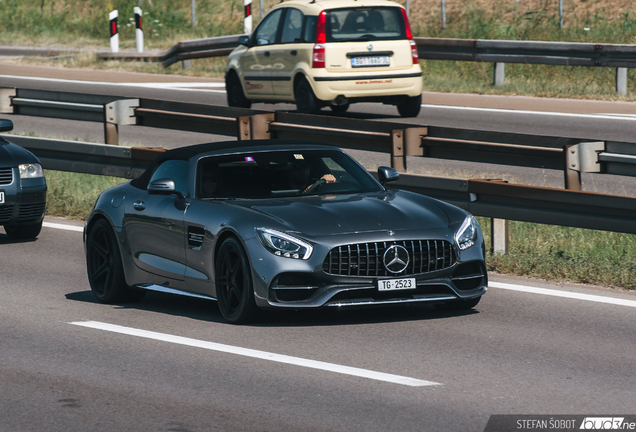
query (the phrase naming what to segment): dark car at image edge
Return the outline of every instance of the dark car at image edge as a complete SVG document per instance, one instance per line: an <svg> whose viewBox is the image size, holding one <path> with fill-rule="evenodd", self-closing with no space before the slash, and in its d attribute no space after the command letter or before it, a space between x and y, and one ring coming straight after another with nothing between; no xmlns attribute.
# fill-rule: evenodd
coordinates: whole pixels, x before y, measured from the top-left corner
<svg viewBox="0 0 636 432"><path fill-rule="evenodd" d="M46 204L46 196L47 188L41 164L37 157L27 150L0 137L0 225L3 225L6 233L12 239L35 239L40 232L42 226ZM13 124L11 120L0 119L0 132L8 132L13 130Z"/></svg>
<svg viewBox="0 0 636 432"><path fill-rule="evenodd" d="M378 169L379 182L351 157L337 147L286 141L237 141L196 145L170 150L158 157L141 177L105 191L98 199L85 225L84 236L89 283L96 298L105 304L140 300L148 290L217 300L222 316L232 324L253 320L259 309L289 309L376 306L428 302L444 308L469 309L475 306L487 289L484 240L476 219L462 209L419 194L385 187L386 183L399 179L398 172L386 166Z"/></svg>

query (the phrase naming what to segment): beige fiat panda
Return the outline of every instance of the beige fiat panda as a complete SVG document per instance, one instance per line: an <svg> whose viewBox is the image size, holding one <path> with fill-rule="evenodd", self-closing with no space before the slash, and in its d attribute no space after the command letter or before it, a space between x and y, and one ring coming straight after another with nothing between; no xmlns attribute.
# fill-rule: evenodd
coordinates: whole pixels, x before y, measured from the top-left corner
<svg viewBox="0 0 636 432"><path fill-rule="evenodd" d="M335 112L345 112L352 102L377 102L396 105L401 117L416 117L421 109L422 72L418 62L417 48L413 40L405 8L397 3L384 0L290 0L277 4L260 23L250 36L241 37L239 46L229 56L225 78L228 106L250 107L252 102L276 103L281 102L295 103L300 113L318 113L322 107L328 106Z"/></svg>

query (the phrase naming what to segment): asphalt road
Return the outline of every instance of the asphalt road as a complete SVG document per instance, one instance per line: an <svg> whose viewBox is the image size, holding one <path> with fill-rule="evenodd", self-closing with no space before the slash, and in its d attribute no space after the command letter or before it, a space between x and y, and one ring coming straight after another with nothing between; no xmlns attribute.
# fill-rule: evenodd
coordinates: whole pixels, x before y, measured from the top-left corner
<svg viewBox="0 0 636 432"><path fill-rule="evenodd" d="M398 117L395 107L376 104L356 104L344 116L374 120L405 122L422 125L583 138L589 140L610 140L633 143L636 130L636 104L627 102L611 102L500 96L424 93L422 111L416 119L403 119ZM132 98L153 98L185 102L227 105L223 83L219 80L167 75L156 75L121 72L26 66L0 62L0 87L12 87L119 95ZM563 187L564 181L562 171L501 166L497 165L411 157L408 162L409 171L420 174L467 178L493 178L504 179L514 183L551 187ZM103 142L103 126L99 123L82 122L1 114L15 122L15 133L98 142ZM227 140L228 137L124 125L120 130L120 141L126 145L174 147L205 142ZM628 177L593 174L582 174L583 189L587 191L628 195L636 195L636 180ZM390 164L389 154L351 151L352 155L368 168ZM254 104L253 109L272 110L294 110L295 106L283 104ZM324 115L334 115L327 109L323 109Z"/></svg>
<svg viewBox="0 0 636 432"><path fill-rule="evenodd" d="M242 327L224 323L214 302L151 293L139 304L116 306L98 304L90 292L86 276L81 232L44 227L37 241L13 242L0 230L0 384L0 431L277 431L429 431L466 432L483 430L491 414L636 414L635 336L636 298L634 294L589 287L557 285L517 279L491 278L491 288L473 313L441 313L428 306L341 312L327 311L267 314L260 323ZM549 295L507 289L546 288ZM292 356L291 364L281 363L276 355ZM588 294L585 299L570 298Z"/></svg>
<svg viewBox="0 0 636 432"><path fill-rule="evenodd" d="M261 322L248 326L232 326L223 322L215 303L152 293L139 304L120 306L101 305L94 300L87 283L81 232L45 227L36 242L12 242L0 231L0 431L392 431L482 431L491 414L636 414L635 336L636 294L589 287L561 285L491 276L491 288L474 312L444 314L426 305L388 309L267 314ZM577 136L598 134L598 138L633 142L633 104L426 94L423 112L413 123L445 126ZM18 69L0 63L0 85L120 94L196 102L224 104L225 95L218 81L39 68ZM16 131L61 138L102 141L102 124L7 115L16 123ZM444 174L512 175L521 182L562 185L561 173L535 171L427 160L412 163L418 169L439 169ZM137 127L122 127L122 141L132 144L169 147L227 138ZM399 120L391 106L359 105L348 116ZM597 176L583 187L634 191L626 179ZM366 165L388 164L388 155L351 152ZM67 81L45 81L28 78L35 75ZM286 106L261 105L254 108L282 109Z"/></svg>

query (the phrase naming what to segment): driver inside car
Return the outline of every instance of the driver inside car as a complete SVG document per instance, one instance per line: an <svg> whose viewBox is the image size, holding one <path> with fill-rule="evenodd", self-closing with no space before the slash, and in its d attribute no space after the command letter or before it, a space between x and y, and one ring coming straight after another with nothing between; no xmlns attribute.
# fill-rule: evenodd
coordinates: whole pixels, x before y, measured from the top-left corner
<svg viewBox="0 0 636 432"><path fill-rule="evenodd" d="M311 166L305 161L299 160L294 162L289 174L289 184L290 188L295 189L302 190L302 193L307 193L312 187L320 182L325 183L334 183L338 180L331 174L324 174L319 180L313 180L311 177Z"/></svg>

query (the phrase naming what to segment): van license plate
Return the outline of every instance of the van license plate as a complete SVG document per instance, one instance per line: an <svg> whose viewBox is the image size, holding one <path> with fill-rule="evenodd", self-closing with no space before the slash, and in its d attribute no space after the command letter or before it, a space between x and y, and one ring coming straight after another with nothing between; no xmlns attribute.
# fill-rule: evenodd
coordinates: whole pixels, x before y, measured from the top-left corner
<svg viewBox="0 0 636 432"><path fill-rule="evenodd" d="M399 290L416 289L416 278L403 278L401 279L392 279L378 280L378 290L381 291Z"/></svg>
<svg viewBox="0 0 636 432"><path fill-rule="evenodd" d="M0 204L4 204L5 200L5 196L4 191L0 191Z"/></svg>
<svg viewBox="0 0 636 432"><path fill-rule="evenodd" d="M390 66L390 60L389 56L369 56L367 57L352 57L351 60L352 67L365 67L386 66Z"/></svg>

